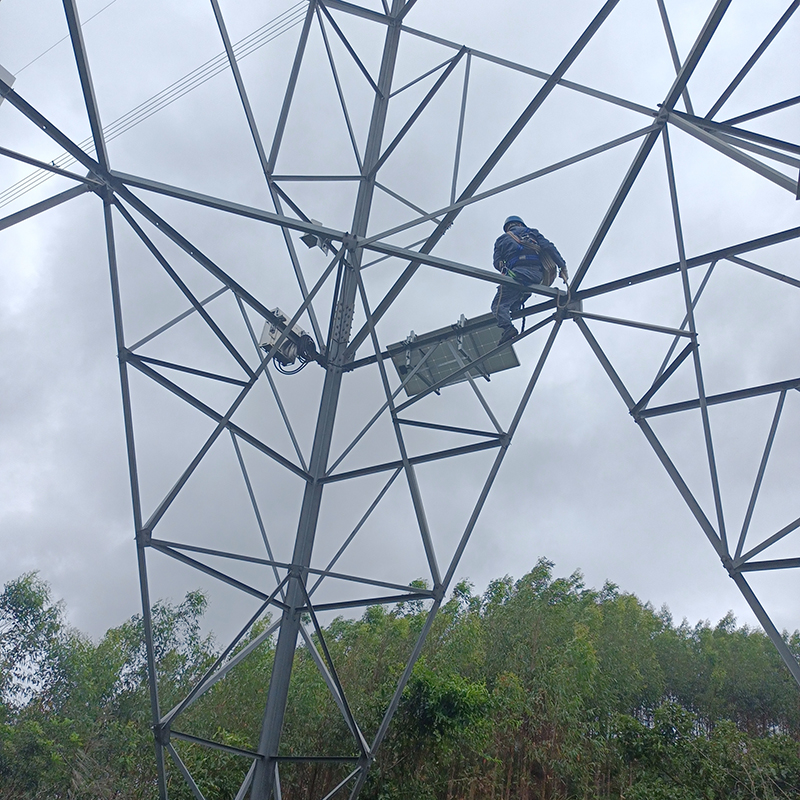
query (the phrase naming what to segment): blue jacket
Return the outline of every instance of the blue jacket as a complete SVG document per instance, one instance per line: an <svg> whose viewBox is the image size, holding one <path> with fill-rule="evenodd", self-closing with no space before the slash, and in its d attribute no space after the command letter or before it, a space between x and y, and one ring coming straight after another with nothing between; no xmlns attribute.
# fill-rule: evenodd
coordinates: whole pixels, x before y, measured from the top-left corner
<svg viewBox="0 0 800 800"><path fill-rule="evenodd" d="M501 272L514 269L516 265L528 265L532 267L541 268L542 264L538 254L518 243L508 233L504 233L495 241L493 255L493 265L495 269ZM532 238L541 249L549 253L560 269L567 267L565 261L553 243L548 240L536 229L518 226L511 230L518 238Z"/></svg>

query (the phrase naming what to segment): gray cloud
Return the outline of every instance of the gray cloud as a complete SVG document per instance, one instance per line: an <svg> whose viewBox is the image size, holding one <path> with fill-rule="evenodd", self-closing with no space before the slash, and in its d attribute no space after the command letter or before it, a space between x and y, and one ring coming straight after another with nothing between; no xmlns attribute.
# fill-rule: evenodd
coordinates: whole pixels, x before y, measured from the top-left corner
<svg viewBox="0 0 800 800"><path fill-rule="evenodd" d="M96 635L137 610L137 575L100 203L89 194L2 233L2 404L3 580L36 568L67 601L74 623ZM681 617L718 619L731 607L744 622L754 619L573 323L564 326L456 577L469 576L479 588L502 574L520 575L544 554L563 572L582 569L590 586L611 580ZM226 71L110 144L114 168L272 210L231 78ZM221 50L210 10L183 3L164 7L118 1L84 29L103 120L112 120ZM717 265L697 311L708 394L797 376L795 296L772 280L728 262ZM466 209L435 253L488 269L492 243L506 214L519 212L555 241L573 269L578 266L639 145L634 142ZM677 132L671 134L687 249L691 256L797 224L792 196ZM521 13L518 4L464 4L458 14L421 2L408 23L546 71L553 68L600 5L583 1L574 8ZM160 214L270 306L296 309L300 296L277 229L161 198L146 198ZM652 107L663 99L674 76L656 8L621 6L567 77ZM489 188L646 125L648 118L559 87L483 187ZM264 550L230 439L225 433L163 522L174 536L255 554ZM657 146L592 267L584 287L677 260L663 155ZM356 173L355 163L316 30L277 172ZM387 164L381 181L427 211L448 205L461 87L460 71ZM133 396L146 514L153 510L212 426L136 375ZM541 86L541 80L473 59L459 190ZM382 345L486 311L494 287L424 267L378 330ZM340 567L402 582L425 575L425 562L402 475L358 537L359 551L347 554ZM711 412L731 537L736 538L774 409L774 399ZM187 306L117 214L126 329L133 341ZM698 110L708 107L783 10L774 2L733 7L689 91ZM485 453L452 465L419 468L421 488L442 560L452 550L490 462ZM78 140L89 134L73 64L66 42L21 74L14 88ZM245 447L243 452L278 558L289 558L300 499L300 482ZM265 141L271 140L297 32L296 28L241 62ZM671 341L664 335L591 323L591 328L632 390L643 392L654 378ZM586 303L587 311L678 327L686 310L676 276ZM13 71L64 34L63 14L55 2L35 27L20 0L6 0L0 10L3 64ZM795 519L788 476L794 475L795 398L790 396L756 523L756 540ZM686 413L652 422L710 519L715 521L698 413ZM252 603L199 574L154 555L151 572L154 596L175 595L198 585L213 590L210 620L216 630L230 631ZM316 547L323 566L391 473L328 491ZM145 347L143 353L228 373L231 360L196 319ZM339 452L382 402L379 374L371 369L345 380L333 452ZM348 229L355 184L285 185L308 216ZM309 452L321 375L313 365L295 378L275 376L305 454ZM523 368L496 376L482 387L506 426L544 341L539 333L516 346ZM794 72L767 61L730 100L731 115L797 92L788 85ZM474 424L480 411L466 384L422 401L414 414L448 424ZM236 413L283 454L294 451L266 386ZM2 144L50 161L58 152L5 102L0 108ZM334 42L357 135L363 138L371 100L368 83ZM398 82L407 81L453 54L433 43L411 38L401 49ZM391 427L382 422L342 465L351 468L397 458ZM711 4L668 3L680 54L685 55ZM784 577L759 581L759 591L779 627L798 627ZM150 227L146 230L200 297L219 285ZM346 18L342 23L375 75L381 46L370 25ZM414 216L414 212L379 192L370 226L375 233ZM364 271L373 308L403 267L389 260ZM238 346L248 347L238 307L225 296L214 302L214 313ZM797 278L797 244L793 241L752 258ZM256 6L224 8L233 37L264 23ZM671 402L692 395L695 378L688 360L662 395ZM402 94L387 129L391 138L431 81ZM70 185L55 178L3 209L9 213ZM323 255L298 246L309 284L325 269ZM447 444L448 438L408 433L415 454ZM29 171L5 158L0 164L1 190ZM785 31L775 48L796 62L796 27ZM222 405L233 391L202 388L192 377L179 380ZM395 238L407 245L433 230L429 222ZM241 580L266 581L263 568L235 567ZM790 137L780 118L753 129ZM331 288L324 289L317 309L326 328Z"/></svg>

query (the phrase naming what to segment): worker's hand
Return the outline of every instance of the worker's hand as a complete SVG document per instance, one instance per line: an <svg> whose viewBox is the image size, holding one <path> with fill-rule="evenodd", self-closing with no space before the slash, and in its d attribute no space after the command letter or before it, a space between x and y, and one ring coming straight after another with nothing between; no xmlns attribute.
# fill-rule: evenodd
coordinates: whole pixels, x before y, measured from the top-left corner
<svg viewBox="0 0 800 800"><path fill-rule="evenodd" d="M563 280L565 284L568 284L569 277L566 265L561 267L559 271L559 277Z"/></svg>

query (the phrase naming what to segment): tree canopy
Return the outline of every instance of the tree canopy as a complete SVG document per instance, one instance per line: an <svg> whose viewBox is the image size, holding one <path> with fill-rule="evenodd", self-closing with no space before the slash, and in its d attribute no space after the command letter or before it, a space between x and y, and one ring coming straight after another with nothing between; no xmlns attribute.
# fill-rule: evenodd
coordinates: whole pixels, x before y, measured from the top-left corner
<svg viewBox="0 0 800 800"><path fill-rule="evenodd" d="M800 694L768 638L760 630L738 625L730 613L718 623L675 624L667 609L657 610L608 582L600 591L585 587L581 574L554 578L552 564L543 558L523 578L498 578L479 596L467 582L459 583L437 617L362 795L370 800L524 800L528 798L605 798L663 800L797 797L800 789ZM142 618L136 615L95 642L66 625L63 606L53 602L47 585L33 573L6 584L0 598L0 798L157 798ZM335 618L322 632L355 715L369 740L377 728L427 612L422 602L369 609L358 619ZM237 747L256 748L274 646L269 638L181 716L181 731ZM193 591L178 604L161 600L152 608L162 710L179 703L219 653L212 637L200 633L207 598ZM285 754L340 748L341 755L353 755L353 740L308 648L298 649L282 746ZM177 740L174 745L208 799L233 798L249 764L242 757ZM307 763L282 772L283 796L289 800L323 796L342 778L341 768ZM182 800L193 796L175 769L169 772L170 796ZM243 648L269 625L265 617L250 632ZM800 655L800 633L785 636L792 651Z"/></svg>

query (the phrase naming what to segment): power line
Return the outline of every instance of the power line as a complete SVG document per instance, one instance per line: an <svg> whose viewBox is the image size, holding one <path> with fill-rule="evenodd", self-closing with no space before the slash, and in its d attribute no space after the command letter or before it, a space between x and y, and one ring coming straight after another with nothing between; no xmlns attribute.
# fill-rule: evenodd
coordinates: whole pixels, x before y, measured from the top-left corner
<svg viewBox="0 0 800 800"><path fill-rule="evenodd" d="M15 75L19 75L23 71L44 56L61 43L69 38L69 34L67 34L33 59L20 69L16 71ZM118 0L111 0L109 3L94 14L86 19L81 25L81 28L101 13L117 1Z"/></svg>
<svg viewBox="0 0 800 800"><path fill-rule="evenodd" d="M102 128L106 141L111 141L187 94L229 67L227 54L223 51L108 125ZM242 59L302 22L306 12L307 0L301 1L234 44L233 48L236 58ZM37 170L0 193L0 207L7 205L52 177L52 173L45 170ZM50 163L63 169L76 162L69 153L64 152ZM94 153L94 140L90 136L78 145L89 154Z"/></svg>

